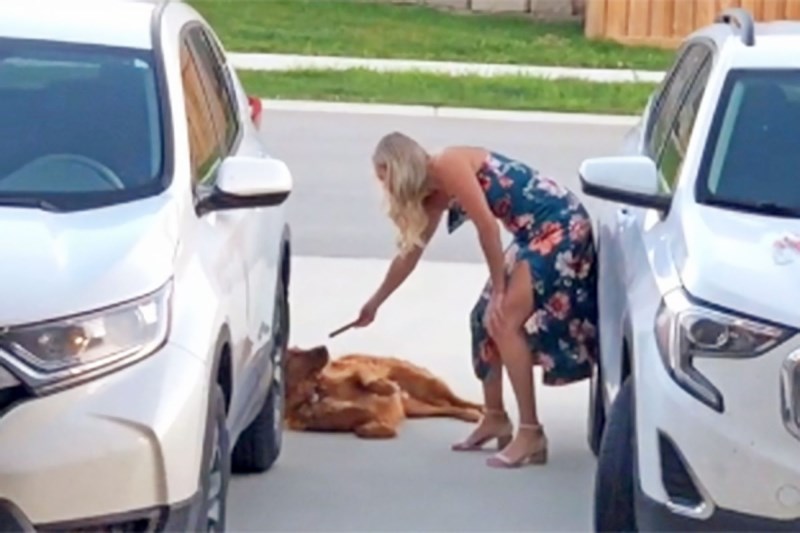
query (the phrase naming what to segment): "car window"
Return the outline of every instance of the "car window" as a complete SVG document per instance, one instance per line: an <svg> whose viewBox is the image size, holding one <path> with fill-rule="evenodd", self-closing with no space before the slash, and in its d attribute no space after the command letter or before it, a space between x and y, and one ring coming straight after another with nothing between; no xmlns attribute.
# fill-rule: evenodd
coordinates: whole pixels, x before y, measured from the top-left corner
<svg viewBox="0 0 800 533"><path fill-rule="evenodd" d="M673 65L667 72L661 84L654 94L649 113L646 136L646 143L648 152L652 154L656 151L653 147L657 144L660 145L655 137L655 133L656 127L659 123L659 117L663 117L663 105L665 100L673 99L673 93L677 94L678 88L674 82L677 73L681 66L683 60L686 56L686 49L678 53ZM663 140L663 136L658 138Z"/></svg>
<svg viewBox="0 0 800 533"><path fill-rule="evenodd" d="M193 53L185 40L181 47L181 68L189 139L192 180L195 184L209 180L222 156L221 146L214 125L211 114L211 107L208 103L198 67Z"/></svg>
<svg viewBox="0 0 800 533"><path fill-rule="evenodd" d="M223 141L226 155L231 151L239 132L239 127L236 100L230 89L230 83L220 50L213 45L213 41L200 26L195 26L188 33L195 52L198 66L208 81L208 99L212 112L212 117L218 130L223 133Z"/></svg>
<svg viewBox="0 0 800 533"><path fill-rule="evenodd" d="M675 118L663 144L661 151L656 160L662 179L662 183L666 192L671 192L679 175L691 135L699 107L700 106L710 72L711 64L710 57L707 57L705 62L687 89L678 109Z"/></svg>
<svg viewBox="0 0 800 533"><path fill-rule="evenodd" d="M692 43L685 48L676 63L676 67L671 76L666 82L664 88L654 103L654 111L653 122L648 143L648 154L656 160L662 149L670 131L678 109L690 81L695 75L703 62L710 56L710 52L706 46L698 43Z"/></svg>
<svg viewBox="0 0 800 533"><path fill-rule="evenodd" d="M701 178L698 182L698 200L705 203L738 204L742 208L778 214L783 209L788 214L800 215L800 190L796 179L800 170L800 152L797 142L800 137L800 70L760 70L733 70L727 76L713 120L706 149L701 166Z"/></svg>
<svg viewBox="0 0 800 533"><path fill-rule="evenodd" d="M10 198L27 199L34 203L44 201L57 209L85 208L135 199L162 190L165 153L161 102L152 53L144 50L55 42L0 38L0 201L8 203Z"/></svg>

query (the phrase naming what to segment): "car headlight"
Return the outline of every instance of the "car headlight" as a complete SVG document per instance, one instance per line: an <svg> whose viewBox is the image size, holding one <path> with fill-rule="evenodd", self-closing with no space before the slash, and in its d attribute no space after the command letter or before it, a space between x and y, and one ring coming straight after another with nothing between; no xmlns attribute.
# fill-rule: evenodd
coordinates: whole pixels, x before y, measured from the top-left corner
<svg viewBox="0 0 800 533"><path fill-rule="evenodd" d="M722 394L706 377L695 368L694 361L699 358L713 358L740 359L756 357L770 350L788 338L793 332L778 326L759 322L740 316L715 310L693 302L683 290L678 289L668 293L664 296L656 316L655 325L656 340L664 364L675 381L691 395L718 412L723 412L724 406Z"/></svg>
<svg viewBox="0 0 800 533"><path fill-rule="evenodd" d="M167 338L170 321L169 313L172 284L168 283L157 291L140 298L100 310L76 316L45 322L0 330L0 363L5 365L35 391L43 392L63 387L99 374L108 372L149 355L159 348Z"/></svg>

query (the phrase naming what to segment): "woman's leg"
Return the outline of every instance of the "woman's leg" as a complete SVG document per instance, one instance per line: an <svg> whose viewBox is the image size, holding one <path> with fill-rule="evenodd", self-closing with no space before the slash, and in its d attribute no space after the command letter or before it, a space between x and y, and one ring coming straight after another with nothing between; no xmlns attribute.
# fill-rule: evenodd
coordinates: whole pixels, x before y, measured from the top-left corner
<svg viewBox="0 0 800 533"><path fill-rule="evenodd" d="M533 378L533 356L523 329L525 323L533 312L533 287L529 265L520 261L514 268L509 280L503 304L503 322L498 331L490 331L510 379L519 410L520 429L509 445L503 449L501 456L493 460L493 463L519 463L540 450L544 444L543 437L537 411Z"/></svg>
<svg viewBox="0 0 800 533"><path fill-rule="evenodd" d="M492 365L490 372L482 382L483 387L484 403L486 410L484 416L464 441L457 443L452 446L453 451L474 451L479 450L493 439L497 440L499 450L505 447L511 440L513 428L504 406L502 388L502 366L498 358Z"/></svg>
<svg viewBox="0 0 800 533"><path fill-rule="evenodd" d="M502 375L502 362L494 344L490 339L483 323L483 318L488 302L483 294L472 310L470 318L473 352L472 356L474 369L477 376L482 382L484 401L486 411L485 415L468 437L463 441L452 446L454 451L468 451L479 450L485 444L494 439L498 441L498 447L502 448L510 441L513 428L506 412L503 398Z"/></svg>
<svg viewBox="0 0 800 533"><path fill-rule="evenodd" d="M503 396L502 363L499 355L495 350L487 364L489 368L487 376L482 380L482 384L484 399L484 406L488 412L501 413L505 413L505 408ZM494 350L490 346L484 349Z"/></svg>

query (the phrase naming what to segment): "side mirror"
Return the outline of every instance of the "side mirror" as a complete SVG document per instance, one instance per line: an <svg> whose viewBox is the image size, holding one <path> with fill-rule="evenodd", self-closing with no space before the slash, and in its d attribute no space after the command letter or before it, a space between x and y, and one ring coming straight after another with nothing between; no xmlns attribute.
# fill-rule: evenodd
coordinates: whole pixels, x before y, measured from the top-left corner
<svg viewBox="0 0 800 533"><path fill-rule="evenodd" d="M587 195L633 206L657 209L661 211L667 211L671 202L671 198L661 192L659 173L654 162L647 156L618 156L612 157L591 158L583 161L579 169L579 174L582 190Z"/></svg>
<svg viewBox="0 0 800 533"><path fill-rule="evenodd" d="M282 160L270 158L241 156L232 156L223 160L218 168L216 184L213 190L200 200L197 207L199 213L203 214L212 211L249 208L271 207L283 204L292 191L293 179L288 167Z"/></svg>

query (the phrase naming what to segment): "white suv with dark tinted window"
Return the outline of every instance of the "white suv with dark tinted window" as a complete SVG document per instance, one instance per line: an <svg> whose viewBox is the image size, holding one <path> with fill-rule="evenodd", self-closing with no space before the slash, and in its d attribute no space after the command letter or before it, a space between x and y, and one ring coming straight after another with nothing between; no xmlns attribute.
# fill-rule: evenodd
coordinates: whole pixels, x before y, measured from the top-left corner
<svg viewBox="0 0 800 533"><path fill-rule="evenodd" d="M745 10L732 10L685 40L665 78L648 103L640 122L625 139L622 155L586 160L579 168L584 192L606 200L597 220L600 278L601 357L592 387L590 442L599 453L595 500L596 529L603 531L701 530L732 531L800 530L800 231L800 22L755 23Z"/></svg>
<svg viewBox="0 0 800 533"><path fill-rule="evenodd" d="M287 165L265 154L258 130L260 103L245 94L210 26L189 5L179 2L112 0L3 0L0 4L0 394L0 531L223 531L229 470L264 472L277 458L281 447L283 353L287 342L290 242L284 209L293 181Z"/></svg>

